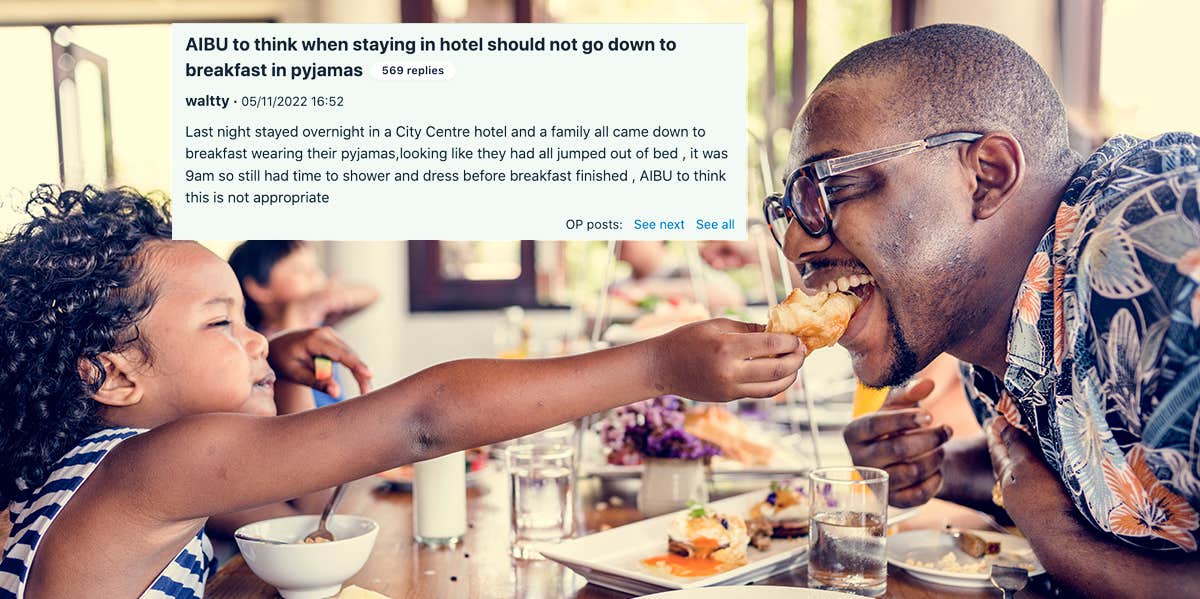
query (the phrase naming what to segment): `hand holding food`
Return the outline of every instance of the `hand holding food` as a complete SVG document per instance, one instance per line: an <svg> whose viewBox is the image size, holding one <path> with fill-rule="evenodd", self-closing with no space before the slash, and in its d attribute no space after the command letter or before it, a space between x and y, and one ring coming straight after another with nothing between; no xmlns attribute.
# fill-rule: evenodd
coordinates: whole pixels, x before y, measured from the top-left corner
<svg viewBox="0 0 1200 599"><path fill-rule="evenodd" d="M770 397L791 386L806 355L806 350L796 337L787 334L763 332L762 325L723 319L714 319L684 326L647 342L655 368L661 379L656 383L665 392L670 392L699 401L725 401L747 397Z"/></svg>
<svg viewBox="0 0 1200 599"><path fill-rule="evenodd" d="M767 332L784 332L800 337L809 351L832 345L842 336L855 310L861 302L860 298L850 293L821 291L811 296L804 293L794 288L785 300L771 309L768 316Z"/></svg>
<svg viewBox="0 0 1200 599"><path fill-rule="evenodd" d="M372 374L369 368L333 329L325 327L282 332L269 340L268 363L281 378L322 391L335 396L340 394L340 390L332 375L332 362L339 362L348 368L356 380L362 393L369 392Z"/></svg>

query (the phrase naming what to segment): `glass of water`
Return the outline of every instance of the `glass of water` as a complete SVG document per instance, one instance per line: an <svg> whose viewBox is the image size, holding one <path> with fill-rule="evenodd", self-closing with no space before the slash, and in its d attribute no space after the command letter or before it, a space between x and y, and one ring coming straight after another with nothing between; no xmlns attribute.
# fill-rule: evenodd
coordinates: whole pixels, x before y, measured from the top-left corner
<svg viewBox="0 0 1200 599"><path fill-rule="evenodd" d="M886 592L887 572L886 547L888 476L884 470L864 467L831 467L814 470L809 475L811 506L810 556L808 570L810 588L836 590L868 596L878 596Z"/></svg>
<svg viewBox="0 0 1200 599"><path fill-rule="evenodd" d="M534 546L543 543L556 543L569 536L574 528L574 489L575 483L574 448L565 444L523 444L509 447L506 451L506 461L510 485L512 551L514 556L524 559L540 559L541 555Z"/></svg>

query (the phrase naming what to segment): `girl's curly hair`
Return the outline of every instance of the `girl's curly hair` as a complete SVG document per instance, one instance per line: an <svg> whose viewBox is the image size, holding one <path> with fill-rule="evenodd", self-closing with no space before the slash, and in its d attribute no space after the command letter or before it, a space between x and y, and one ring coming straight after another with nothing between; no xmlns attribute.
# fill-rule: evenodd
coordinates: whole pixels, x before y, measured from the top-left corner
<svg viewBox="0 0 1200 599"><path fill-rule="evenodd" d="M99 355L132 347L149 359L149 349L138 334L137 324L156 300L155 286L144 275L146 243L171 238L171 219L167 200L155 201L129 188L104 191L89 186L77 191L62 191L45 184L34 191L24 209L31 218L0 243L0 499L5 505L20 489L38 487L49 475L54 462L84 437L102 427L100 405L92 399L106 379Z"/></svg>

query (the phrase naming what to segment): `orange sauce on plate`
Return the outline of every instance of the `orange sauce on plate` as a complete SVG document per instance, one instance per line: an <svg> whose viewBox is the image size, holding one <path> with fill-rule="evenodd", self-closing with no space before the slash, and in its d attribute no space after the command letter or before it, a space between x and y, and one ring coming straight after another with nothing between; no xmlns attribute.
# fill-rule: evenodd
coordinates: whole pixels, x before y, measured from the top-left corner
<svg viewBox="0 0 1200 599"><path fill-rule="evenodd" d="M647 558L641 561L644 565L656 569L664 569L674 576L683 577L698 577L714 575L736 566L710 558L686 557L669 553L663 555Z"/></svg>

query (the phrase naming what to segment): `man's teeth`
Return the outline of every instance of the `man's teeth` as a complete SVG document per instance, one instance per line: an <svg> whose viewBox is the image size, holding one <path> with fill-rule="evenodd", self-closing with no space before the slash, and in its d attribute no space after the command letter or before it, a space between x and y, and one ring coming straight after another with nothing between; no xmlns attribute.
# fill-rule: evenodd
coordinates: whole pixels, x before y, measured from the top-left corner
<svg viewBox="0 0 1200 599"><path fill-rule="evenodd" d="M873 284L875 280L872 275L851 275L841 277L834 281L827 282L822 288L822 290L831 293L840 291L845 292L855 287L868 284Z"/></svg>

